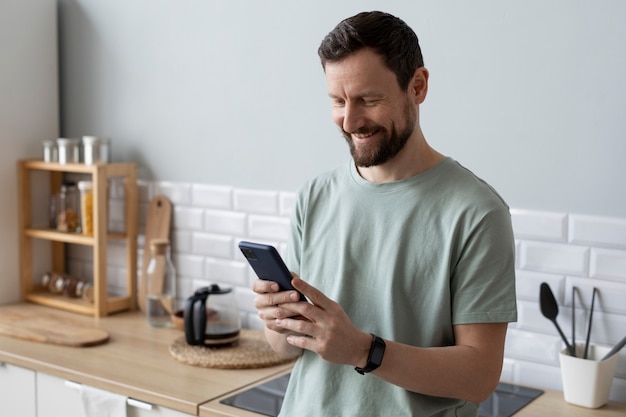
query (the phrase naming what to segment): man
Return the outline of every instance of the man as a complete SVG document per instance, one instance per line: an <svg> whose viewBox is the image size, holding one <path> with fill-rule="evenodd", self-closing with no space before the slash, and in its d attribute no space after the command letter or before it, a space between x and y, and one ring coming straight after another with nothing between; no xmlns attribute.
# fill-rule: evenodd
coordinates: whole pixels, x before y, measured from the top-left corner
<svg viewBox="0 0 626 417"><path fill-rule="evenodd" d="M500 378L507 322L516 320L514 277L514 244L508 208L493 189L449 157L443 156L428 145L419 124L419 106L426 98L429 72L424 67L417 36L402 20L381 12L361 13L345 20L326 36L318 50L325 73L332 106L332 118L342 131L352 154L351 162L309 182L299 193L292 221L287 263L294 272L293 284L310 302L299 302L296 291L279 291L275 283L260 280L254 281L255 305L265 324L266 337L276 352L299 358L293 371L280 415L285 416L477 416L478 403L486 399L495 388Z"/></svg>

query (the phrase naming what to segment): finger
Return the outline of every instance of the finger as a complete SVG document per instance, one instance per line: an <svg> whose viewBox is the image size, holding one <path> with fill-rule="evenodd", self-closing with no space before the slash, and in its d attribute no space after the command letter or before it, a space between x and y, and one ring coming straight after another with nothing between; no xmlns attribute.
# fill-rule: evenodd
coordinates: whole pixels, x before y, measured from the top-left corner
<svg viewBox="0 0 626 417"><path fill-rule="evenodd" d="M282 292L269 293L265 293L257 294L254 299L254 304L255 308L260 309L269 307L273 307L287 303L292 303L299 298L297 291L280 291Z"/></svg>
<svg viewBox="0 0 626 417"><path fill-rule="evenodd" d="M258 279L253 281L252 286L252 290L257 293L260 294L275 292L279 292L279 286L276 282L265 280Z"/></svg>
<svg viewBox="0 0 626 417"><path fill-rule="evenodd" d="M332 308L333 302L320 291L296 275L292 281L292 284L296 290L300 291L303 294L314 304L324 309Z"/></svg>
<svg viewBox="0 0 626 417"><path fill-rule="evenodd" d="M317 343L316 339L305 335L303 336L295 334L289 334L286 339L287 343L293 346L298 347L302 349L310 350L315 352Z"/></svg>
<svg viewBox="0 0 626 417"><path fill-rule="evenodd" d="M311 337L314 335L315 328L314 324L307 320L302 320L290 318L277 318L275 321L275 325L283 329L292 331L293 332Z"/></svg>

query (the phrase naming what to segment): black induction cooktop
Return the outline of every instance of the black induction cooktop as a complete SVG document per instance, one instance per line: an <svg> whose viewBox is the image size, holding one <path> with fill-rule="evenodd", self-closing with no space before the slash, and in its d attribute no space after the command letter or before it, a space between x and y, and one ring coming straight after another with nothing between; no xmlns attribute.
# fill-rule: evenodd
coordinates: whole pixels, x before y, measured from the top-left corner
<svg viewBox="0 0 626 417"><path fill-rule="evenodd" d="M221 403L272 417L277 416L280 410L289 379L289 373L220 401ZM510 417L544 392L543 391L506 383L499 383L496 389L488 399L479 405L479 417Z"/></svg>

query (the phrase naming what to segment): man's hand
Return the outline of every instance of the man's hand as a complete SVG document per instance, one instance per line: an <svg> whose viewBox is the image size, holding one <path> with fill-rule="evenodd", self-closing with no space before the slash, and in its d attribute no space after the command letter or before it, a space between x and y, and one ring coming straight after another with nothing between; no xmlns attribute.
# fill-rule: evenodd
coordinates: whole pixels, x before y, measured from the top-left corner
<svg viewBox="0 0 626 417"><path fill-rule="evenodd" d="M287 337L287 343L296 347L313 351L326 361L337 364L348 364L354 366L365 366L372 339L370 334L363 332L354 326L341 306L327 297L321 292L295 275L291 285L307 297L310 303L302 302L287 302L277 307L267 309L274 313L267 312L274 320L273 327L290 333Z"/></svg>
<svg viewBox="0 0 626 417"><path fill-rule="evenodd" d="M300 298L299 294L295 291L280 291L279 285L275 282L271 281L258 279L253 282L252 289L257 294L254 300L254 307L258 310L260 318L264 321L265 327L279 333L288 333L285 329L276 325L276 319L293 318L298 314L294 314L291 310L286 309L284 305L299 302ZM296 276L292 271L292 276Z"/></svg>

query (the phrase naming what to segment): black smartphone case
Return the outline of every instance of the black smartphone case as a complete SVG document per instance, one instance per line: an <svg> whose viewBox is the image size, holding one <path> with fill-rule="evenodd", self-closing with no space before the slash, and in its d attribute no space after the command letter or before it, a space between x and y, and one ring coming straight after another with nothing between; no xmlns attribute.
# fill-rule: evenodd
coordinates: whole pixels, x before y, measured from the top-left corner
<svg viewBox="0 0 626 417"><path fill-rule="evenodd" d="M291 284L292 277L290 272L284 263L279 253L273 246L269 245L245 241L241 241L238 246L258 277L261 279L273 281L278 283L281 290L295 290ZM301 300L306 299L301 294Z"/></svg>

